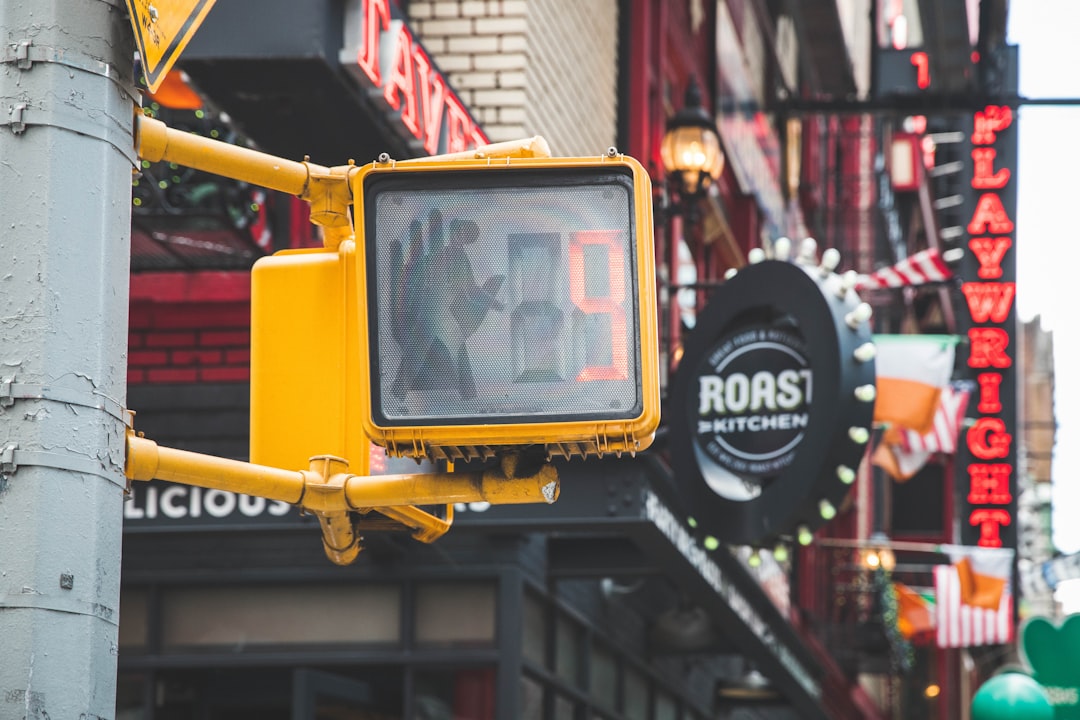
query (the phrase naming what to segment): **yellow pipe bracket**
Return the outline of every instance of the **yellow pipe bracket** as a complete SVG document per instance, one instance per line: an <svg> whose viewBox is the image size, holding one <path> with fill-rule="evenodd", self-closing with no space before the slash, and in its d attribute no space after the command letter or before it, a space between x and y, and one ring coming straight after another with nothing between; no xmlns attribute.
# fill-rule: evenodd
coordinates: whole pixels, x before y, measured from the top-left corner
<svg viewBox="0 0 1080 720"><path fill-rule="evenodd" d="M136 149L140 158L153 162L168 161L297 196L311 205L311 222L333 232L324 233L326 247L333 249L344 239L343 233L352 227L349 211L353 201L349 179L358 169L351 159L345 166L327 167L311 163L307 157L300 163L254 150L170 128L159 120L136 113ZM400 161L407 163L459 160L511 158L551 158L550 146L542 136L525 139L495 143L467 151Z"/></svg>
<svg viewBox="0 0 1080 720"><path fill-rule="evenodd" d="M125 475L130 480L148 481L155 478L211 489L217 489L287 502L316 515L322 529L324 549L329 559L342 566L352 563L361 550L363 520L357 518L373 510L412 529L415 539L431 543L446 533L453 523L453 503L486 501L493 504L554 503L559 496L559 478L554 466L545 462L520 475L522 468L519 455L503 456L498 468L480 472L362 476L347 474L347 461L333 456L313 456L307 470L291 471L158 446L129 428L127 433ZM417 507L423 505L445 505L445 517L440 518Z"/></svg>

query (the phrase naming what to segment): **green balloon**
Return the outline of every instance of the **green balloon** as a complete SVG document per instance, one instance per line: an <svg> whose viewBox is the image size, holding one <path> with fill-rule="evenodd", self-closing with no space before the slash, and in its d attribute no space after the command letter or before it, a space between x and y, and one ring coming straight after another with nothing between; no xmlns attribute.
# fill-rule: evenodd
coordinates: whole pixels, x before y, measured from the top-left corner
<svg viewBox="0 0 1080 720"><path fill-rule="evenodd" d="M976 693L972 701L971 714L972 720L1054 720L1054 710L1044 688L1029 676L1014 672L1008 672L996 676L986 681Z"/></svg>

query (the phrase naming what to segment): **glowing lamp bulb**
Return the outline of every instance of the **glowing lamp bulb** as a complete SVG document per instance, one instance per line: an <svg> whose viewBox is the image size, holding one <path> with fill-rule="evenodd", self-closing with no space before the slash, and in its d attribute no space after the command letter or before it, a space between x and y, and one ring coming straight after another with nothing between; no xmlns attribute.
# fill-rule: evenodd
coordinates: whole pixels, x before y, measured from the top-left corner
<svg viewBox="0 0 1080 720"><path fill-rule="evenodd" d="M834 505L826 499L822 499L819 503L819 512L822 518L827 521L831 520L836 517L837 511Z"/></svg>
<svg viewBox="0 0 1080 720"><path fill-rule="evenodd" d="M856 329L863 323L867 322L872 317L872 308L867 302L860 303L851 311L845 317L845 322L851 329Z"/></svg>
<svg viewBox="0 0 1080 720"><path fill-rule="evenodd" d="M868 384L855 387L854 394L856 399L862 402L873 402L876 396L876 386L872 384Z"/></svg>
<svg viewBox="0 0 1080 720"><path fill-rule="evenodd" d="M854 350L853 355L858 362L863 363L873 360L876 356L876 346L870 341L859 346Z"/></svg>
<svg viewBox="0 0 1080 720"><path fill-rule="evenodd" d="M856 471L845 465L841 465L837 467L836 473L839 480L846 485L851 485L856 480Z"/></svg>
<svg viewBox="0 0 1080 720"><path fill-rule="evenodd" d="M773 250L774 258L781 261L787 261L790 259L791 247L791 240L786 237L780 237L773 243Z"/></svg>
<svg viewBox="0 0 1080 720"><path fill-rule="evenodd" d="M704 538L703 544L706 550L713 551L717 550L720 545L719 541L716 537L712 536L708 536Z"/></svg>
<svg viewBox="0 0 1080 720"><path fill-rule="evenodd" d="M773 557L777 562L782 563L786 562L789 558L788 547L782 543L778 543L772 551Z"/></svg>
<svg viewBox="0 0 1080 720"><path fill-rule="evenodd" d="M841 259L841 255L839 251L834 248L827 248L822 254L820 266L821 270L826 274L835 271L839 264Z"/></svg>
<svg viewBox="0 0 1080 720"><path fill-rule="evenodd" d="M875 550L870 550L865 557L865 563L868 568L875 569L880 566L881 562L880 557Z"/></svg>
<svg viewBox="0 0 1080 720"><path fill-rule="evenodd" d="M729 280L734 277L735 277L738 271L736 268L729 268L724 274L724 279Z"/></svg>
<svg viewBox="0 0 1080 720"><path fill-rule="evenodd" d="M766 259L764 250L760 248L754 248L749 251L747 256L749 263L754 264L760 263Z"/></svg>
<svg viewBox="0 0 1080 720"><path fill-rule="evenodd" d="M761 566L762 560L759 550L755 549L750 554L747 561L748 565L755 568Z"/></svg>
<svg viewBox="0 0 1080 720"><path fill-rule="evenodd" d="M858 282L858 273L852 269L842 274L842 285L846 291L853 290Z"/></svg>
<svg viewBox="0 0 1080 720"><path fill-rule="evenodd" d="M869 441L870 433L867 428L859 427L851 427L848 434L852 441L860 445L865 444Z"/></svg>
<svg viewBox="0 0 1080 720"><path fill-rule="evenodd" d="M813 532L805 525L800 525L797 531L797 542L802 546L807 546L811 544L813 540Z"/></svg>

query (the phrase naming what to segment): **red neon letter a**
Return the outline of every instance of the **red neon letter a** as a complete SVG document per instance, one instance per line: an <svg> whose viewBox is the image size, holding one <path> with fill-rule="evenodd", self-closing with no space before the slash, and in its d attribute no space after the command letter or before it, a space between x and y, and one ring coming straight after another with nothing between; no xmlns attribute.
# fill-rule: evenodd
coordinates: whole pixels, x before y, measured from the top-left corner
<svg viewBox="0 0 1080 720"><path fill-rule="evenodd" d="M1014 225L1005 210L999 197L992 193L984 193L979 199L973 216L967 228L970 234L975 235L987 233L994 234L1004 234L1013 232Z"/></svg>
<svg viewBox="0 0 1080 720"><path fill-rule="evenodd" d="M411 34L402 23L396 35L390 74L384 88L384 98L391 108L401 111L401 120L417 139L423 140L419 125L413 63L413 42ZM401 109L401 99L400 95L404 98L405 106Z"/></svg>

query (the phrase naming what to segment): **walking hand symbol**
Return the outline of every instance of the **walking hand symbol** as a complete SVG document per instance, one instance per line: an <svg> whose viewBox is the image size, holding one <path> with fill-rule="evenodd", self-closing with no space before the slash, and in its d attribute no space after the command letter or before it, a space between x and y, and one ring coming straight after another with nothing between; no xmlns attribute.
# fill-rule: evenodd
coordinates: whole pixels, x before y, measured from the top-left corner
<svg viewBox="0 0 1080 720"><path fill-rule="evenodd" d="M422 236L423 224L419 219L410 222L406 249L402 240L390 243L391 330L393 337L402 349L403 355L390 391L395 398L404 399L409 392L436 394L444 392L449 377L463 400L475 399L477 392L466 342L476 331L491 309L502 310L503 306L495 297L505 280L505 275L494 275L478 286L465 248L478 240L480 230L474 220L452 219L444 232L442 212L433 208L428 215L426 247Z"/></svg>

